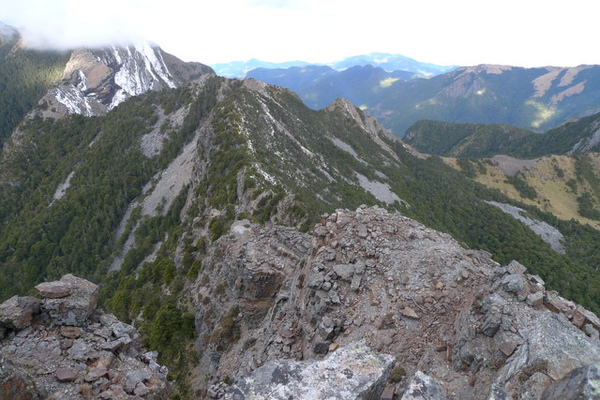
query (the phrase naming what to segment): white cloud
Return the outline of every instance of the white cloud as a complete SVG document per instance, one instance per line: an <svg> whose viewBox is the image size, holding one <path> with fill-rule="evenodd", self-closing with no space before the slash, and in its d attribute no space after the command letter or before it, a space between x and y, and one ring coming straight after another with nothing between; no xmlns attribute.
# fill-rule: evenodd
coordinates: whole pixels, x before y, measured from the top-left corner
<svg viewBox="0 0 600 400"><path fill-rule="evenodd" d="M592 41L596 37L594 15L597 0L571 0L568 4L561 0L506 0L502 2L489 2L470 0L389 1L385 0L356 1L352 0L243 0L216 1L158 0L105 0L101 2L84 2L72 0L0 0L0 20L14 26L26 28L29 40L40 45L66 47L86 44L92 46L115 42L130 42L143 38L156 42L166 50L185 60L209 63L258 58L270 61L301 59L313 62L325 62L344 57L377 51L402 54L425 62L468 65L483 63L494 63L526 66L600 64L600 55L594 49Z"/></svg>

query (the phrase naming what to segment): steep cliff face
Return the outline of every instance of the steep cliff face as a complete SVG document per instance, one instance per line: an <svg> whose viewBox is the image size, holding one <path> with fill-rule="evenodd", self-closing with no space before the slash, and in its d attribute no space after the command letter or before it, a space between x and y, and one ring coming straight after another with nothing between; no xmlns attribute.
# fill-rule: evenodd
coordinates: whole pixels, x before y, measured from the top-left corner
<svg viewBox="0 0 600 400"><path fill-rule="evenodd" d="M234 225L230 234L223 237L203 264L204 268L193 289L199 339L197 343L201 356L194 382L199 394L219 380L235 381L271 360L287 358L299 360L319 359L341 347L363 340L371 347L395 358L397 370L386 392L404 393L410 377L422 370L440 387L440 393L450 398L486 399L493 391L515 398L539 398L547 387L575 368L600 361L599 331L600 321L594 314L546 289L540 277L526 274L523 266L516 262L501 267L487 253L464 249L448 235L429 229L411 219L376 208L361 207L355 211L340 210L322 219L310 236L289 228L262 228L243 220Z"/></svg>
<svg viewBox="0 0 600 400"><path fill-rule="evenodd" d="M102 49L81 48L74 51L65 68L62 82L55 88L49 91L41 101L43 105L42 116L47 117L58 117L70 114L79 114L87 116L102 115L130 97L139 95L151 90L160 90L164 88L174 88L213 71L208 67L198 63L185 63L165 53L159 48L148 43L124 47L113 47Z"/></svg>

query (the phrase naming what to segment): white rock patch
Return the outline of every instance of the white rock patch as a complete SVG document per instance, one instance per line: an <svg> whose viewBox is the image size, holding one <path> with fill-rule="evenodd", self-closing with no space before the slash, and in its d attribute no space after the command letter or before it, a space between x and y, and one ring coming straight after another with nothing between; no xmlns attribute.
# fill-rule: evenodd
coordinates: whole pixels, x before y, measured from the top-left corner
<svg viewBox="0 0 600 400"><path fill-rule="evenodd" d="M72 171L67 177L63 183L59 184L53 196L53 200L58 200L62 198L66 193L66 190L70 187L71 183L70 185L71 180L74 175L75 171Z"/></svg>
<svg viewBox="0 0 600 400"><path fill-rule="evenodd" d="M565 254L565 250L562 243L563 239L563 235L559 230L543 221L535 220L520 214L525 211L518 207L492 201L485 201L489 204L498 207L504 212L512 216L525 224L546 242L557 252L561 254Z"/></svg>
<svg viewBox="0 0 600 400"><path fill-rule="evenodd" d="M356 173L360 186L364 189L371 193L375 198L388 204L391 204L397 201L400 203L405 203L393 192L388 184L375 181L371 181L366 177L358 173Z"/></svg>

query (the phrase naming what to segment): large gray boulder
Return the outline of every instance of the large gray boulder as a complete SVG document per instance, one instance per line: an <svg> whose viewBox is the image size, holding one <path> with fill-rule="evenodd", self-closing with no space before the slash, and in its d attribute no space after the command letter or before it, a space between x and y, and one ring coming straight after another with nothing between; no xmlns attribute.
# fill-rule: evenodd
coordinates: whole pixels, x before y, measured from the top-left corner
<svg viewBox="0 0 600 400"><path fill-rule="evenodd" d="M249 376L243 379L229 390L223 399L234 400L286 400L292 398L299 400L322 400L334 398L338 400L371 399L379 399L390 374L394 361L392 356L379 354L368 347L362 342L351 344L339 349L321 361L304 361L282 360L272 361L257 369Z"/></svg>
<svg viewBox="0 0 600 400"><path fill-rule="evenodd" d="M52 318L54 323L58 325L83 326L93 312L96 308L99 294L99 288L96 284L70 274L66 274L58 281L45 284L44 291L40 291L38 284L38 290L41 294L53 292L48 287L64 288L69 294L64 297L55 298L54 296L45 299L43 308Z"/></svg>
<svg viewBox="0 0 600 400"><path fill-rule="evenodd" d="M0 330L8 329L17 330L22 330L29 326L34 315L38 313L40 308L40 300L33 297L25 297L13 296L0 305Z"/></svg>
<svg viewBox="0 0 600 400"><path fill-rule="evenodd" d="M584 400L600 399L600 363L595 363L573 370L562 379L551 384L544 392L542 398L544 400L577 399Z"/></svg>

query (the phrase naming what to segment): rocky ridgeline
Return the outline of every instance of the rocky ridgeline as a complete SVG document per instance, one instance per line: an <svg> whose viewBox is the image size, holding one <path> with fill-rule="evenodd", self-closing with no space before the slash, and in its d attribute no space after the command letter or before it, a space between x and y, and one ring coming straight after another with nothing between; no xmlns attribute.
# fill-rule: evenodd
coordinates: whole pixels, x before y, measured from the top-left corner
<svg viewBox="0 0 600 400"><path fill-rule="evenodd" d="M0 398L6 399L134 399L167 399L169 392L169 385L167 381L167 369L156 362L157 352L143 352L139 334L132 326L119 321L111 314L105 314L95 309L99 292L97 285L72 275L64 275L60 281L42 283L34 288L44 298L14 296L0 305Z"/></svg>
<svg viewBox="0 0 600 400"><path fill-rule="evenodd" d="M361 373L360 362L344 367L331 361L339 351L350 360L358 342L377 353L391 355L396 362L383 368L372 382L371 397L365 397L360 390L341 390L335 398L432 399L499 399L576 398L574 391L597 378L595 363L600 362L600 321L594 314L546 289L540 277L526 273L525 267L515 261L506 266L498 265L486 252L463 249L451 236L427 228L413 220L378 208L361 207L355 211L341 210L323 218L311 237L290 228L276 227L265 228L239 220L206 258L194 289L200 363L193 383L198 395L216 398L248 399L287 398L274 396L275 389L301 395L298 389L310 379L311 371L327 370L324 387L332 387L346 376L359 377ZM283 360L306 360L277 369ZM304 398L325 398L313 395Z"/></svg>

